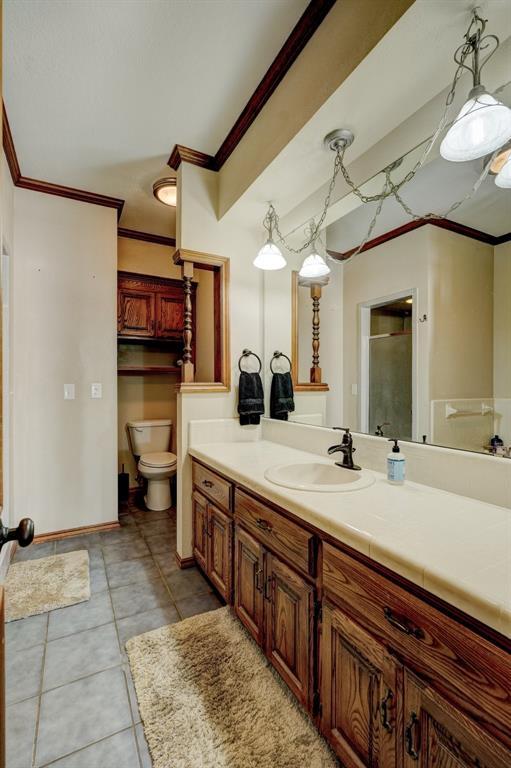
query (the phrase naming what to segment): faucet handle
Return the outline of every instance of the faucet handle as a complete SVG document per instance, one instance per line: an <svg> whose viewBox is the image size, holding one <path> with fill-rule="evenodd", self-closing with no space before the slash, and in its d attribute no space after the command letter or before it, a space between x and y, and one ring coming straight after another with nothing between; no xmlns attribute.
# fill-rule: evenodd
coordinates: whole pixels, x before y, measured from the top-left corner
<svg viewBox="0 0 511 768"><path fill-rule="evenodd" d="M334 430L338 430L346 432L348 434L350 434L350 428L348 427L338 427L334 426L333 428Z"/></svg>

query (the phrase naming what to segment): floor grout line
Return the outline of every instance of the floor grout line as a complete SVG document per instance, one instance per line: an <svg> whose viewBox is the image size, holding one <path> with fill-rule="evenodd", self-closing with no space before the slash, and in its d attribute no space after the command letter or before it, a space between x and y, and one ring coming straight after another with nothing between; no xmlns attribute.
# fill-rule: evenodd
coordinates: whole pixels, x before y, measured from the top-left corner
<svg viewBox="0 0 511 768"><path fill-rule="evenodd" d="M60 760L64 759L77 754L83 751L91 746L93 746L124 732L134 730L134 726L129 726L126 728L124 728L118 731L116 731L88 744L83 746L78 749L60 756L49 762L39 767L42 768L51 768L51 766L56 764ZM135 741L137 736L134 733Z"/></svg>
<svg viewBox="0 0 511 768"><path fill-rule="evenodd" d="M31 765L35 766L36 755L39 730L40 718L42 702L43 687L45 667L46 657L47 640L49 627L49 621L50 611L47 614L45 637L43 654L41 666L41 674L40 685L37 704L36 720L32 748L32 758Z"/></svg>

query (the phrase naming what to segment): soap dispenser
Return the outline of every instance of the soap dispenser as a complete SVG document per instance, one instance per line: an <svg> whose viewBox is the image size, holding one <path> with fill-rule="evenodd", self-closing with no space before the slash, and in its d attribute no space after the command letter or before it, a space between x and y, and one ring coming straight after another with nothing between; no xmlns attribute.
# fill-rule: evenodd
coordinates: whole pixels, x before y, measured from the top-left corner
<svg viewBox="0 0 511 768"><path fill-rule="evenodd" d="M405 457L401 452L398 443L398 439L389 439L389 441L394 443L392 450L387 456L387 478L389 483L396 485L400 485L404 483L405 477Z"/></svg>

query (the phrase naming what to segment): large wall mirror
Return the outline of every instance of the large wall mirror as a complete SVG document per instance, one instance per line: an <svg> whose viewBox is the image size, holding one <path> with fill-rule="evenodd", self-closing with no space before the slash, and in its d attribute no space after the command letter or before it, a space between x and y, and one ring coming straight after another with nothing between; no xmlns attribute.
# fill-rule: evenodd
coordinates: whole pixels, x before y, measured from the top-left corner
<svg viewBox="0 0 511 768"><path fill-rule="evenodd" d="M397 202L386 201L369 239L359 254L352 252L363 242L374 215L374 204L361 203L347 188L332 207L321 235L322 251L331 271L317 286L301 281L298 274L304 255L285 252L287 266L278 272L265 272L265 346L268 358L276 348L292 356L295 386L295 410L290 419L328 427L342 426L373 435L509 456L511 441L511 190L498 188L489 174L474 194L446 218L426 218L427 212L446 212L453 200L464 197L481 173L482 161L450 164L436 153L406 187L406 203L425 218L412 219ZM422 148L418 145L401 159L402 172L413 165ZM381 171L377 166L365 186L368 191L381 187ZM423 135L427 138L431 123L425 121ZM511 102L510 88L504 100Z"/></svg>

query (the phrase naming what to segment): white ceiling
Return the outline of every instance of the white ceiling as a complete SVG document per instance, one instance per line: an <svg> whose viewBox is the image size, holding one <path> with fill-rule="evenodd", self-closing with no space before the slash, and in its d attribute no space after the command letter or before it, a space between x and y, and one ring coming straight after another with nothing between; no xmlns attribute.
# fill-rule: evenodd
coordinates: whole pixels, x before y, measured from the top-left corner
<svg viewBox="0 0 511 768"><path fill-rule="evenodd" d="M22 174L31 177L126 199L121 225L165 235L174 233L174 212L152 199L152 181L171 170L165 165L175 142L214 155L305 8L308 0L34 0L4 0L4 97Z"/></svg>

